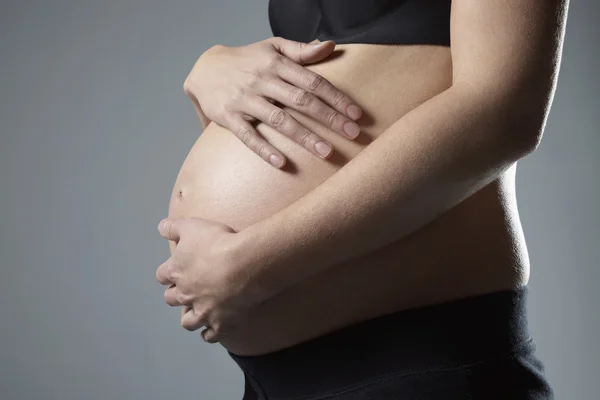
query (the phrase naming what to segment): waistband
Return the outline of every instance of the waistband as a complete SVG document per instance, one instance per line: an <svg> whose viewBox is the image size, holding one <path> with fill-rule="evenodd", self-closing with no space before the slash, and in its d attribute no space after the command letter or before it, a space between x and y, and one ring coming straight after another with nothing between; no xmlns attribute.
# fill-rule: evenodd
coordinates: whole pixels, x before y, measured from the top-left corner
<svg viewBox="0 0 600 400"><path fill-rule="evenodd" d="M257 388L271 397L290 399L311 396L332 391L389 375L463 366L510 353L531 343L526 314L527 285L515 290L500 291L402 311L384 315L354 324L341 329L293 346L262 355L246 356L228 353Z"/></svg>

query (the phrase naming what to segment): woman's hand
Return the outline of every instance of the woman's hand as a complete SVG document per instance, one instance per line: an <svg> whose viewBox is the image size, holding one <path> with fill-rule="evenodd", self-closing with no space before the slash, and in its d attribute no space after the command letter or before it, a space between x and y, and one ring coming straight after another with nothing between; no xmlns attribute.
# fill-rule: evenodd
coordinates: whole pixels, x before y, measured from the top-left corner
<svg viewBox="0 0 600 400"><path fill-rule="evenodd" d="M207 329L202 332L203 339L210 343L215 343L236 330L247 318L253 308L266 299L249 294L249 273L237 265L231 254L233 240L236 233L234 229L221 222L198 218L163 219L158 228L162 236L176 243L176 247L171 257L157 268L156 279L163 285L168 285L164 295L165 301L171 306L183 306L181 324L186 330L194 331L206 325Z"/></svg>
<svg viewBox="0 0 600 400"><path fill-rule="evenodd" d="M330 54L336 45L331 41L309 44L287 40L280 37L273 37L262 41L241 47L214 46L202 54L184 82L184 90L194 104L199 114L230 130L249 148L266 161L279 168L285 164L285 156L261 136L250 122L255 119L264 122L301 145L317 156L328 158L333 148L330 144L305 127L277 105L281 104L300 111L350 139L354 139L359 134L359 126L353 121L361 117L361 110L351 99L336 88L326 79L300 65L322 60ZM319 154L320 147L314 147L318 142L325 142L330 148ZM280 156L282 162L272 159L272 155Z"/></svg>

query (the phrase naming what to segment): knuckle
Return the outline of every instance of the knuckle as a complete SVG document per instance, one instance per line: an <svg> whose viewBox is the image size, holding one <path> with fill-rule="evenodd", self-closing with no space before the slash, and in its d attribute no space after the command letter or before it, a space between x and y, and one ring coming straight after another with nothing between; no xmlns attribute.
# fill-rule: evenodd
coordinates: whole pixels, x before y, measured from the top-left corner
<svg viewBox="0 0 600 400"><path fill-rule="evenodd" d="M179 275L177 271L172 266L166 273L166 280L171 283L177 285L179 282Z"/></svg>
<svg viewBox="0 0 600 400"><path fill-rule="evenodd" d="M164 263L160 265L157 271L157 279L161 280L162 281L172 281L173 269L173 260L169 260L164 262Z"/></svg>
<svg viewBox="0 0 600 400"><path fill-rule="evenodd" d="M221 323L213 323L211 326L212 329L217 336L221 336L223 332L222 333L223 329Z"/></svg>
<svg viewBox="0 0 600 400"><path fill-rule="evenodd" d="M261 42L267 43L271 45L276 45L280 43L284 39L280 36L272 36L272 37L265 39L258 43L263 43Z"/></svg>
<svg viewBox="0 0 600 400"><path fill-rule="evenodd" d="M178 304L186 304L187 302L187 296L180 291L176 294L175 298Z"/></svg>
<svg viewBox="0 0 600 400"><path fill-rule="evenodd" d="M187 318L182 318L181 321L181 326L185 329L189 331L193 331L194 329L194 325L192 321L191 321Z"/></svg>
<svg viewBox="0 0 600 400"><path fill-rule="evenodd" d="M261 79L262 79L260 70L252 70L245 74L245 83L246 87L250 88L254 88L257 87Z"/></svg>
<svg viewBox="0 0 600 400"><path fill-rule="evenodd" d="M238 104L242 102L245 96L245 92L244 89L240 88L236 88L238 89L234 90L230 98L230 99L233 103Z"/></svg>
<svg viewBox="0 0 600 400"><path fill-rule="evenodd" d="M292 93L292 100L294 105L297 106L302 107L307 106L310 102L312 98L311 94L305 91L300 89L301 90L297 90Z"/></svg>
<svg viewBox="0 0 600 400"><path fill-rule="evenodd" d="M238 138L247 146L250 144L252 136L252 134L249 130L245 128L241 128L238 133Z"/></svg>
<svg viewBox="0 0 600 400"><path fill-rule="evenodd" d="M264 68L270 70L274 70L281 63L282 59L282 55L276 52L274 52L265 57L265 61Z"/></svg>
<svg viewBox="0 0 600 400"><path fill-rule="evenodd" d="M314 91L321 87L324 84L325 80L322 76L314 73L311 73L307 78L306 84L309 89Z"/></svg>
<svg viewBox="0 0 600 400"><path fill-rule="evenodd" d="M229 124L231 126L235 120L235 118L234 120L235 114L228 104L222 106L220 114L221 114L221 119L225 122Z"/></svg>
<svg viewBox="0 0 600 400"><path fill-rule="evenodd" d="M199 311L195 311L195 317L196 321L200 322L200 323L204 322L204 323L208 322L208 315L209 313L207 308L205 306L203 309Z"/></svg>
<svg viewBox="0 0 600 400"><path fill-rule="evenodd" d="M180 288L179 287L175 287L173 290L173 299L179 303L182 303L184 299L184 296Z"/></svg>
<svg viewBox="0 0 600 400"><path fill-rule="evenodd" d="M171 278L178 269L179 265L180 262L178 257L174 256L173 256L168 260L164 263L165 272L167 277L167 278ZM168 228L171 229L171 227Z"/></svg>
<svg viewBox="0 0 600 400"><path fill-rule="evenodd" d="M335 91L332 98L332 105L337 106L339 106L342 102L345 97L341 92L337 91Z"/></svg>
<svg viewBox="0 0 600 400"><path fill-rule="evenodd" d="M309 142L311 137L312 137L312 133L306 130L304 130L299 134L298 143L305 147L308 147Z"/></svg>
<svg viewBox="0 0 600 400"><path fill-rule="evenodd" d="M210 47L211 50L220 50L225 48L226 46L222 44L218 43Z"/></svg>
<svg viewBox="0 0 600 400"><path fill-rule="evenodd" d="M167 304L172 305L172 298L169 289L166 289L163 295L164 299L165 300Z"/></svg>
<svg viewBox="0 0 600 400"><path fill-rule="evenodd" d="M329 127L333 127L335 123L338 113L334 111L334 112L329 113L328 117L327 118L327 122Z"/></svg>
<svg viewBox="0 0 600 400"><path fill-rule="evenodd" d="M183 84L183 88L184 92L187 96L190 96L191 94L191 82L189 78L190 77L186 78Z"/></svg>
<svg viewBox="0 0 600 400"><path fill-rule="evenodd" d="M270 153L268 151L268 146L264 143L259 143L254 151L262 158L268 161L268 157Z"/></svg>
<svg viewBox="0 0 600 400"><path fill-rule="evenodd" d="M228 46L219 43L212 46L205 50L202 54L202 56L206 55L215 54L220 52L228 48Z"/></svg>
<svg viewBox="0 0 600 400"><path fill-rule="evenodd" d="M279 109L276 109L269 114L269 120L272 125L277 127L283 124L286 118L286 114L283 110Z"/></svg>

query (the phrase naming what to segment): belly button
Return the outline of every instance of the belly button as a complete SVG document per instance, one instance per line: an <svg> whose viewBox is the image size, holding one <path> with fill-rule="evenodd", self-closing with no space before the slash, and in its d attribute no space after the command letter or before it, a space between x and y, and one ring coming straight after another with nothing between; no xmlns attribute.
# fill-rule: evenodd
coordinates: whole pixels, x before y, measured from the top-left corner
<svg viewBox="0 0 600 400"><path fill-rule="evenodd" d="M183 198L183 194L182 190L179 190L178 193L178 199L182 200Z"/></svg>

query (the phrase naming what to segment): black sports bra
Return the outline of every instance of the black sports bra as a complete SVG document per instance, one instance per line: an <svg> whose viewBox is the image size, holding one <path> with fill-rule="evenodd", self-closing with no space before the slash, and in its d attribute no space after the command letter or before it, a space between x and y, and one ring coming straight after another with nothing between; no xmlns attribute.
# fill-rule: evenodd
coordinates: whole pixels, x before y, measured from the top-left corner
<svg viewBox="0 0 600 400"><path fill-rule="evenodd" d="M315 39L322 41L333 40L338 44L351 43L396 44L433 44L450 46L450 20L451 0L269 0L268 8L270 25L273 35L296 41L309 42Z"/></svg>

